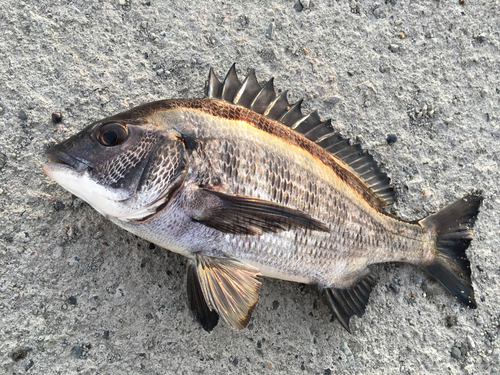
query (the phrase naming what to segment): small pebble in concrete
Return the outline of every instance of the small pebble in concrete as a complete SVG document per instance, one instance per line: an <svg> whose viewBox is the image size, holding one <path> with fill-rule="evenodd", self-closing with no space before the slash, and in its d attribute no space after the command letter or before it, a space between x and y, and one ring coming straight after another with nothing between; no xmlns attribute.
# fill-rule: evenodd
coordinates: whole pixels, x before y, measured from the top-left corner
<svg viewBox="0 0 500 375"><path fill-rule="evenodd" d="M235 358L232 362L234 366L237 366L239 362L237 358Z"/></svg>
<svg viewBox="0 0 500 375"><path fill-rule="evenodd" d="M389 48L390 48L391 52L395 53L399 51L400 50L400 46L396 44L391 44Z"/></svg>
<svg viewBox="0 0 500 375"><path fill-rule="evenodd" d="M325 99L325 102L335 105L339 103L341 99L340 96L341 95L334 95Z"/></svg>
<svg viewBox="0 0 500 375"><path fill-rule="evenodd" d="M459 359L461 356L461 352L459 348L455 346L451 349L451 356L456 359Z"/></svg>
<svg viewBox="0 0 500 375"><path fill-rule="evenodd" d="M274 39L275 29L275 23L273 22L271 22L265 32L265 36L269 39Z"/></svg>
<svg viewBox="0 0 500 375"><path fill-rule="evenodd" d="M34 361L30 359L24 366L24 369L26 372L32 368L34 364Z"/></svg>
<svg viewBox="0 0 500 375"><path fill-rule="evenodd" d="M400 289L399 286L394 283L392 283L391 282L390 287L396 294L399 294L400 293Z"/></svg>
<svg viewBox="0 0 500 375"><path fill-rule="evenodd" d="M77 345L75 345L73 349L75 356L77 359L81 357L83 351L81 346Z"/></svg>
<svg viewBox="0 0 500 375"><path fill-rule="evenodd" d="M303 9L304 8L302 4L299 2L300 3L296 3L294 6L294 8L297 12L301 12Z"/></svg>
<svg viewBox="0 0 500 375"><path fill-rule="evenodd" d="M58 201L54 203L54 209L57 211L63 210L65 207L65 206L62 202Z"/></svg>
<svg viewBox="0 0 500 375"><path fill-rule="evenodd" d="M76 305L77 303L77 298L74 296L70 296L68 299L68 303L72 305Z"/></svg>
<svg viewBox="0 0 500 375"><path fill-rule="evenodd" d="M53 112L51 117L53 122L56 123L60 123L62 121L62 117L63 117L61 113L59 112Z"/></svg>
<svg viewBox="0 0 500 375"><path fill-rule="evenodd" d="M374 16L378 19L384 18L385 17L385 13L384 9L380 6L376 8L373 11Z"/></svg>
<svg viewBox="0 0 500 375"><path fill-rule="evenodd" d="M390 145L392 145L397 142L398 139L396 135L394 134L388 134L386 138L387 143Z"/></svg>
<svg viewBox="0 0 500 375"><path fill-rule="evenodd" d="M110 331L109 330L105 330L103 333L102 337L105 339L109 339L109 335Z"/></svg>
<svg viewBox="0 0 500 375"><path fill-rule="evenodd" d="M27 120L28 117L27 116L26 112L24 110L20 110L18 113L18 117L23 121Z"/></svg>
<svg viewBox="0 0 500 375"><path fill-rule="evenodd" d="M273 310L277 310L277 309L279 306L279 302L276 300L275 299L272 303L272 306Z"/></svg>

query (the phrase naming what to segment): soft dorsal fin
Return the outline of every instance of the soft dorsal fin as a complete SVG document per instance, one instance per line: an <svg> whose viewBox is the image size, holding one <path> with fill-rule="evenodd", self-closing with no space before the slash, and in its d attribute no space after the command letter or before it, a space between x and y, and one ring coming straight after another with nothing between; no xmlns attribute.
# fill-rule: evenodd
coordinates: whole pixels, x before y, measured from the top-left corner
<svg viewBox="0 0 500 375"><path fill-rule="evenodd" d="M395 193L386 174L379 168L377 163L370 154L363 150L359 144L353 144L332 127L331 120L322 121L316 110L304 115L301 109L302 99L293 104L288 103L287 90L277 95L274 89L274 82L272 78L262 86L258 83L253 68L242 83L237 76L234 63L227 74L223 84L218 80L212 68L205 86L205 97L221 100L250 109L272 120L276 120L303 135L311 141L316 143L350 168L358 178L366 184L381 202L383 207L391 205L395 202Z"/></svg>

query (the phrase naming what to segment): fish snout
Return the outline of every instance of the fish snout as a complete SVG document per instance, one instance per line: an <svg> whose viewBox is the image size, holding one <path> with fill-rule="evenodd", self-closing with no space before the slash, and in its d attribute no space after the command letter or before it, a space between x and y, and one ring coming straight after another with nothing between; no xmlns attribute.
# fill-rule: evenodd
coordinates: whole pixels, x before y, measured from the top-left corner
<svg viewBox="0 0 500 375"><path fill-rule="evenodd" d="M65 151L60 148L61 144L59 144L46 150L45 155L49 162L60 164L71 167L77 172L82 172L90 167L89 165L78 159L72 156ZM50 163L46 163L44 167L44 171L46 174L49 167Z"/></svg>

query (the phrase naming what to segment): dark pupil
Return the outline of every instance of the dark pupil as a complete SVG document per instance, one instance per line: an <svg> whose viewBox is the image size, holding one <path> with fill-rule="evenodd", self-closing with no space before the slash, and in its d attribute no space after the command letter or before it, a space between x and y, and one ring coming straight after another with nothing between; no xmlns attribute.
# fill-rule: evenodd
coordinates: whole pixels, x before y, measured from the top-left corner
<svg viewBox="0 0 500 375"><path fill-rule="evenodd" d="M118 138L118 135L116 131L114 130L108 130L107 132L106 130L102 136L102 140L103 140L105 144L110 145L114 145Z"/></svg>

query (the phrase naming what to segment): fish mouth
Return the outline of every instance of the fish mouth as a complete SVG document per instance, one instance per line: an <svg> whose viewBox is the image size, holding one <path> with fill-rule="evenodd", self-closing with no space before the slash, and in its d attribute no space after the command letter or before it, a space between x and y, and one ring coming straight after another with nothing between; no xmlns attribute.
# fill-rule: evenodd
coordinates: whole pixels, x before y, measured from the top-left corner
<svg viewBox="0 0 500 375"><path fill-rule="evenodd" d="M49 161L44 167L44 171L47 175L48 170L55 169L64 168L68 169L68 168L80 173L88 169L89 165L76 158L72 156L66 152L59 149L56 146L45 151L45 155Z"/></svg>

